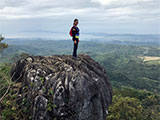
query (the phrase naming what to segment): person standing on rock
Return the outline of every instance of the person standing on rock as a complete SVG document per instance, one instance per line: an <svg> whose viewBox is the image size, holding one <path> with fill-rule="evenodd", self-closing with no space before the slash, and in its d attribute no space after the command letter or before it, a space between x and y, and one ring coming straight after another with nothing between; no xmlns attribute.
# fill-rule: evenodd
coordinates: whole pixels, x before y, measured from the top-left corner
<svg viewBox="0 0 160 120"><path fill-rule="evenodd" d="M74 59L77 59L77 52L79 40L79 31L80 31L78 27L77 28L78 23L78 19L74 19L73 26L70 31L70 33L69 33L72 38L73 42L74 42L73 55L72 55Z"/></svg>

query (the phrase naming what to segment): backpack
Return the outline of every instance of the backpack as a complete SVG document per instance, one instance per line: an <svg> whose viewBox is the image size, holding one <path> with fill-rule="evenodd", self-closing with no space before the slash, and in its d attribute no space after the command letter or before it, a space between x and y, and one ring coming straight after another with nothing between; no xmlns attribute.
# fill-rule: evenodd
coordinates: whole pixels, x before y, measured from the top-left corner
<svg viewBox="0 0 160 120"><path fill-rule="evenodd" d="M72 38L72 30L73 26L70 30L69 34Z"/></svg>

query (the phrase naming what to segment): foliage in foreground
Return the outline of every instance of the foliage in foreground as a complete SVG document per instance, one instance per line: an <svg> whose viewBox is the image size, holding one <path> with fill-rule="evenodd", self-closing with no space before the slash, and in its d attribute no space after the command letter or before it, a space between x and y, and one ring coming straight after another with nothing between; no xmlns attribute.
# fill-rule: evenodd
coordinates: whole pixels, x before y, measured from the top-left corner
<svg viewBox="0 0 160 120"><path fill-rule="evenodd" d="M160 95L158 94L153 93L148 91L138 90L131 88L126 87L122 87L120 88L114 88L113 91L113 99L112 104L109 108L109 114L107 118L107 120L159 120L160 116L160 105L159 103L160 99Z"/></svg>
<svg viewBox="0 0 160 120"><path fill-rule="evenodd" d="M8 47L8 44L2 43L2 40L4 40L4 36L3 38L1 34L0 37L0 55L4 49Z"/></svg>

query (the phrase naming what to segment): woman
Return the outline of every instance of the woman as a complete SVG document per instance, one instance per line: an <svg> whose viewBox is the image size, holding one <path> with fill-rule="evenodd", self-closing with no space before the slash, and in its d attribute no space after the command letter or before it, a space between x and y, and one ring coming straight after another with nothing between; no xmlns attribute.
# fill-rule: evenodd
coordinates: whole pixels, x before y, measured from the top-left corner
<svg viewBox="0 0 160 120"><path fill-rule="evenodd" d="M74 59L78 58L77 57L77 52L79 40L79 31L80 31L78 27L77 28L78 23L78 19L74 19L72 30L72 39L74 43L73 56Z"/></svg>

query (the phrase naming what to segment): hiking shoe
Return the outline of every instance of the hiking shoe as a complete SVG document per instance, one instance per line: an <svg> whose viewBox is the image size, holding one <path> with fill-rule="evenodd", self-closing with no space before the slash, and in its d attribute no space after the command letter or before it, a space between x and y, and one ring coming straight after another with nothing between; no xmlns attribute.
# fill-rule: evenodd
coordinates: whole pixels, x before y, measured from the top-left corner
<svg viewBox="0 0 160 120"><path fill-rule="evenodd" d="M77 59L77 57L73 56L72 57L73 59Z"/></svg>
<svg viewBox="0 0 160 120"><path fill-rule="evenodd" d="M80 60L80 57L77 56L76 59L79 60Z"/></svg>
<svg viewBox="0 0 160 120"><path fill-rule="evenodd" d="M77 57L73 56L71 57L76 60L80 60L80 57L76 56Z"/></svg>

